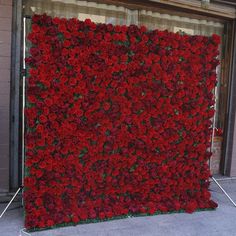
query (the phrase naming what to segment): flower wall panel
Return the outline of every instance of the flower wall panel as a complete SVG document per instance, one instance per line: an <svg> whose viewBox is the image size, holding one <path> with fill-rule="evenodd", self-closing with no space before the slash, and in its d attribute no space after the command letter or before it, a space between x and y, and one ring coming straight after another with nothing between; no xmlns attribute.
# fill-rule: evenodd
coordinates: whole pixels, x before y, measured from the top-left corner
<svg viewBox="0 0 236 236"><path fill-rule="evenodd" d="M219 38L216 34L211 37L182 35L158 30L148 31L145 27L96 24L89 20L65 19L54 18L44 15L35 15L32 20L32 30L28 37L32 44L31 55L25 60L29 67L29 75L27 79L26 129L26 170L24 199L26 213L25 224L28 229L44 228L62 225L107 219L129 215L150 214L178 211L192 212L198 209L214 208L218 205L212 201L208 190L210 173L207 162L211 155L209 151L211 135L211 119L214 113L214 101L212 90L216 83L216 72Z"/></svg>

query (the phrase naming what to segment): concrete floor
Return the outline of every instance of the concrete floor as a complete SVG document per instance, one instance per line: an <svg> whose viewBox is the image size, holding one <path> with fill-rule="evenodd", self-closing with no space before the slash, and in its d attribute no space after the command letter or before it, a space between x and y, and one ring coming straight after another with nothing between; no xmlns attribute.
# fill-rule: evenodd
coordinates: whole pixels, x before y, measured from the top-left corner
<svg viewBox="0 0 236 236"><path fill-rule="evenodd" d="M210 189L212 193L212 199L219 203L219 207L213 211L208 211L198 212L191 214L182 213L161 215L145 217L137 217L99 223L94 223L42 231L29 234L33 236L236 236L236 209L217 186L213 182ZM20 231L23 227L23 212L22 208L18 208L7 211L6 213L0 221L0 236L10 236L29 235L24 233L20 233ZM236 180L225 180L220 182L220 183L236 202ZM11 208L19 206L19 203L14 203ZM0 204L0 210L2 210L5 204Z"/></svg>

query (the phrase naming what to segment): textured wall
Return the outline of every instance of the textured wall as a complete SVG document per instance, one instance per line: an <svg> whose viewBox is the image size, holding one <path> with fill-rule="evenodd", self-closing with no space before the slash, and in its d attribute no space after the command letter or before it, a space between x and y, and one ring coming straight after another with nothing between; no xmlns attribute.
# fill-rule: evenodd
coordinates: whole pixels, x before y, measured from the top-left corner
<svg viewBox="0 0 236 236"><path fill-rule="evenodd" d="M231 163L230 176L236 176L236 122L235 120L234 131L234 137L232 143L233 141L232 154L232 159Z"/></svg>
<svg viewBox="0 0 236 236"><path fill-rule="evenodd" d="M12 13L12 0L0 0L0 192L8 191L9 185L9 122L10 100L10 77L11 47Z"/></svg>
<svg viewBox="0 0 236 236"><path fill-rule="evenodd" d="M222 137L216 136L214 139L213 154L211 158L211 162L209 163L211 163L210 168L212 174L220 174L220 163L222 155Z"/></svg>

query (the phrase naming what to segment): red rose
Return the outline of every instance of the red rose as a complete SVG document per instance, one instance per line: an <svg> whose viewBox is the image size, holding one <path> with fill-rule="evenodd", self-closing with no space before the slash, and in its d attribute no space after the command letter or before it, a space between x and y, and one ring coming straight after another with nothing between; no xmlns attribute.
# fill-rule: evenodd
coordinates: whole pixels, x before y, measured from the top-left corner
<svg viewBox="0 0 236 236"><path fill-rule="evenodd" d="M220 41L220 36L215 34L212 35L212 42L213 40L214 44L219 45L221 40Z"/></svg>
<svg viewBox="0 0 236 236"><path fill-rule="evenodd" d="M52 220L48 220L47 223L47 227L50 227L54 225L54 221Z"/></svg>
<svg viewBox="0 0 236 236"><path fill-rule="evenodd" d="M111 106L109 102L105 102L104 104L103 102L103 108L106 112L107 111L109 110Z"/></svg>
<svg viewBox="0 0 236 236"><path fill-rule="evenodd" d="M100 220L101 219L105 219L106 216L104 212L100 212L99 215Z"/></svg>
<svg viewBox="0 0 236 236"><path fill-rule="evenodd" d="M39 117L39 121L42 123L46 123L47 121L47 117L43 115L40 115Z"/></svg>
<svg viewBox="0 0 236 236"><path fill-rule="evenodd" d="M73 216L72 219L73 224L74 223L78 223L79 222L79 218L77 216Z"/></svg>
<svg viewBox="0 0 236 236"><path fill-rule="evenodd" d="M191 213L195 211L197 208L197 202L196 201L192 201L188 203L187 204L185 208L185 209L187 213Z"/></svg>

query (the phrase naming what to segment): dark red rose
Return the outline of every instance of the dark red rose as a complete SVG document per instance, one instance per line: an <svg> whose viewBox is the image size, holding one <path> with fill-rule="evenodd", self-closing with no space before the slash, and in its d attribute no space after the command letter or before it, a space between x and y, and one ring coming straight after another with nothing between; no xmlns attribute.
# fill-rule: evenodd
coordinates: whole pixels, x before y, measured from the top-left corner
<svg viewBox="0 0 236 236"><path fill-rule="evenodd" d="M191 213L195 211L197 208L197 202L196 201L192 201L188 203L187 204L185 209L187 213Z"/></svg>
<svg viewBox="0 0 236 236"><path fill-rule="evenodd" d="M43 123L47 122L47 117L43 115L41 115L39 116L39 120L42 124Z"/></svg>

